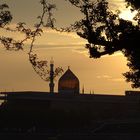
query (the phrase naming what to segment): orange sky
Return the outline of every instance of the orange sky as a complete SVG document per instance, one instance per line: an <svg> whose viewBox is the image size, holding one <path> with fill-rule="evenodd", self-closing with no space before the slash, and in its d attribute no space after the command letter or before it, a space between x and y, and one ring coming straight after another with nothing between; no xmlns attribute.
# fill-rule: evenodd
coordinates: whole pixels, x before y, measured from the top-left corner
<svg viewBox="0 0 140 140"><path fill-rule="evenodd" d="M53 56L55 63L55 67L60 66L62 66L65 71L69 65L71 69L75 74L76 74L80 81L80 88L84 85L86 93L90 93L89 92L94 90L95 93L110 94L123 94L126 89L130 89L130 85L125 82L121 74L127 70L125 58L120 54L119 53L113 56L107 56L101 59L91 59L88 57L87 50L83 49L83 46L54 46L48 47L44 46L40 46L36 51L38 52L39 56L43 59L48 59L48 60ZM27 51L14 52L10 52L10 53L7 51L1 50L0 57L1 70L0 77L1 77L0 86L1 91L31 90L49 91L48 83L43 81L34 71L31 66L28 60L27 53ZM57 78L55 82L55 91L57 91L57 83L59 78Z"/></svg>
<svg viewBox="0 0 140 140"><path fill-rule="evenodd" d="M117 53L112 56L106 56L100 59L90 59L88 55L88 51L83 47L86 41L82 39L74 33L59 33L54 31L50 30L44 30L44 34L39 38L37 39L35 49L39 56L43 59L51 60L49 58L53 57L55 62L55 66L62 66L65 71L69 65L72 71L76 74L80 81L80 87L82 88L84 84L86 94L93 90L95 93L110 94L124 94L125 89L131 89L130 84L126 83L122 74L128 70L126 66L126 60L120 52ZM44 82L34 71L31 66L28 60L28 54L27 56L28 49L18 52L8 52L1 48L0 53L0 62L1 66L0 81L0 91L7 91L28 90L32 90L49 91L48 83ZM23 21L27 22L30 26L35 23L36 19L40 12L40 8L38 5L38 0L34 0L34 2L26 0L4 0L8 2L14 17L15 17L13 21L12 26L19 21ZM67 26L75 20L81 18L80 12L76 9L72 7L66 2L62 0L52 0L52 2L55 2L57 6L57 11L54 13L57 21L56 24L59 27L63 26ZM112 0L110 7L114 8L119 6L122 10L124 7L123 0ZM9 34L7 31L6 33L2 30L0 30L3 35L13 36L18 39L22 38L22 35L18 34ZM55 82L55 91L57 91L57 86L58 78ZM130 13L125 11L125 16Z"/></svg>

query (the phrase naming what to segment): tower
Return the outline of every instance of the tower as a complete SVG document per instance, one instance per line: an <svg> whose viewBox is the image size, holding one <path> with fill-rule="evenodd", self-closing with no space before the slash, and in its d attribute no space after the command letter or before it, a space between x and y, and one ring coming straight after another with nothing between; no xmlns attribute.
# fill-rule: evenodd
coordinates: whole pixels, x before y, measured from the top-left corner
<svg viewBox="0 0 140 140"><path fill-rule="evenodd" d="M50 93L54 93L54 63L53 59L51 59L50 64L50 81L49 85L50 89Z"/></svg>

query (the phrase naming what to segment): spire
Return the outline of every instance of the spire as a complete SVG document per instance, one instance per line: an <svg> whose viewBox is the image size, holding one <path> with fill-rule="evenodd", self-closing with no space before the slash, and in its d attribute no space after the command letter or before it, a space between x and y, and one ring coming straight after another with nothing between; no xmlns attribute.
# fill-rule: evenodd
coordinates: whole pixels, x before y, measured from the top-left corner
<svg viewBox="0 0 140 140"><path fill-rule="evenodd" d="M82 93L83 95L84 93L84 86L83 84Z"/></svg>
<svg viewBox="0 0 140 140"><path fill-rule="evenodd" d="M92 93L90 89L90 94L92 94Z"/></svg>
<svg viewBox="0 0 140 140"><path fill-rule="evenodd" d="M54 64L53 56L52 58L51 56L50 64Z"/></svg>

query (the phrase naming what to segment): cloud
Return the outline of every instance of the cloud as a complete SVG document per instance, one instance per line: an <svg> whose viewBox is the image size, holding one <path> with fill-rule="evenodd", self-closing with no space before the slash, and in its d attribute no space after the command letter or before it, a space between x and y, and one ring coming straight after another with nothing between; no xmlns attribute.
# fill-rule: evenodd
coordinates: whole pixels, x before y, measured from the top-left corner
<svg viewBox="0 0 140 140"><path fill-rule="evenodd" d="M114 82L122 82L126 81L122 78L115 78L109 75L100 75L96 76L97 79L108 80Z"/></svg>
<svg viewBox="0 0 140 140"><path fill-rule="evenodd" d="M82 54L83 54L88 57L90 56L88 49L87 49L83 46L85 46L85 44L81 45L83 44L75 44L77 47L78 45L81 46L76 48L72 51ZM111 57L109 58L114 57L123 56L122 52L120 51L116 52L114 54L110 55L105 55L101 57L103 58L107 58Z"/></svg>
<svg viewBox="0 0 140 140"><path fill-rule="evenodd" d="M122 78L113 78L115 79L111 79L111 81L116 82L122 82L126 81Z"/></svg>
<svg viewBox="0 0 140 140"><path fill-rule="evenodd" d="M33 49L35 50L39 50L52 49L70 49L75 52L77 51L75 51L78 47L80 49L81 48L82 50L82 46L76 45L60 45L52 44L48 44L46 45L35 45L37 46Z"/></svg>
<svg viewBox="0 0 140 140"><path fill-rule="evenodd" d="M57 34L61 36L68 36L74 38L79 38L77 39L81 38L76 34L78 33L72 32L61 32L54 30L50 28L43 28L43 31L44 33Z"/></svg>
<svg viewBox="0 0 140 140"><path fill-rule="evenodd" d="M43 32L41 36L36 37L36 39L34 43L36 44L34 45L70 45L68 46L73 45L82 45L86 44L86 41L78 36L77 34L73 32L71 33L62 32L58 32L58 31L47 28L48 29L43 28ZM0 35L3 36L11 37L15 39L16 40L23 40L25 37L25 35L18 32L10 32L3 29L0 29ZM11 24L10 27L14 29L16 26L16 24ZM28 45L31 43L31 39L24 43Z"/></svg>
<svg viewBox="0 0 140 140"><path fill-rule="evenodd" d="M133 11L133 12L129 9L131 8L126 8L128 9L124 9L120 14L119 17L123 19L128 20L135 22L137 22L133 20L133 19L137 13L137 11Z"/></svg>
<svg viewBox="0 0 140 140"><path fill-rule="evenodd" d="M115 11L116 10L121 10L125 8L126 6L126 2L125 4L124 0L109 0L109 5L111 9L111 10Z"/></svg>
<svg viewBox="0 0 140 140"><path fill-rule="evenodd" d="M86 43L86 41L78 36L76 33L69 33L63 32L61 33L54 30L49 29L47 30L43 30L44 32L40 38L39 36L39 40L38 38L36 42L38 44L46 44L61 45L82 45Z"/></svg>
<svg viewBox="0 0 140 140"><path fill-rule="evenodd" d="M71 51L81 54L82 54L87 57L91 56L89 54L88 48L87 50L83 45L80 45L76 47Z"/></svg>
<svg viewBox="0 0 140 140"><path fill-rule="evenodd" d="M99 75L95 77L98 79L109 79L113 78L109 75Z"/></svg>
<svg viewBox="0 0 140 140"><path fill-rule="evenodd" d="M122 52L120 51L116 52L114 54L110 55L105 55L101 57L114 57L119 56L123 56Z"/></svg>

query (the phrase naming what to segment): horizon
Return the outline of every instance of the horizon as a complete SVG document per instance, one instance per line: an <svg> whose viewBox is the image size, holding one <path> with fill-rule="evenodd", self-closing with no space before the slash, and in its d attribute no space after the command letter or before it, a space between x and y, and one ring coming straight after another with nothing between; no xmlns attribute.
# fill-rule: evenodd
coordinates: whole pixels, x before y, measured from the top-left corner
<svg viewBox="0 0 140 140"><path fill-rule="evenodd" d="M126 64L126 58L123 57L121 53L117 53L113 55L104 57L100 59L90 59L88 55L88 51L82 46L76 46L71 49L70 45L69 47L54 46L56 47L47 47L45 49L43 45L41 49L41 47L36 49L38 52L39 57L42 57L39 59L43 59L51 60L52 56L54 60L54 67L58 67L59 66L63 68L65 73L66 69L67 71L68 66L70 66L70 68L73 72L79 79L80 83L80 91L84 85L85 91L86 93L90 93L90 91L94 91L94 93L101 94L99 93L106 94L124 94L125 90L132 90L132 89L129 83L126 83L122 75L122 73L126 71L127 69L125 62ZM27 49L23 50L25 51L15 52L10 52L3 50L1 50L1 54L2 58L0 61L1 65L1 71L0 76L2 80L1 79L0 86L1 91L17 91L21 90L25 91L29 90L38 91L49 91L49 87L48 82L43 81L35 72L32 67L28 60L27 53ZM55 82L55 92L57 92L57 87L58 79L60 78L59 76ZM78 63L82 61L82 64ZM56 51L56 54L53 53ZM120 61L122 62L120 65ZM49 63L48 61L48 65L49 67ZM62 58L60 57L63 56ZM12 67L15 66L17 67Z"/></svg>
<svg viewBox="0 0 140 140"><path fill-rule="evenodd" d="M54 63L55 67L60 66L66 71L69 65L74 74L79 78L80 84L80 91L84 85L85 89L85 92L90 93L90 91L94 91L94 93L111 94L123 95L126 90L139 90L137 89L132 89L129 82L127 84L122 74L129 70L126 65L127 61L122 53L118 52L113 55L107 55L99 59L93 59L89 58L88 50L84 47L87 41L81 38L74 32L70 33L60 33L50 29L43 29L43 33L41 37L37 38L35 43L34 50L39 55L39 59L48 60L49 62L52 56L54 59ZM30 63L29 62L27 52L28 54L29 45L28 47L29 42L27 42L24 51L12 52L8 52L1 48L0 58L1 70L0 76L1 78L0 87L0 91L34 90L45 91L49 91L48 83L45 83L34 71ZM32 27L33 24L37 22L36 17L41 13L40 8L38 0L34 1L35 2L24 0L26 1L12 1L4 0L9 6L14 18L11 26L15 26L19 22L26 21L27 25ZM53 12L56 19L56 27L66 27L75 20L79 20L82 16L80 12L76 8L72 6L66 1L60 0L59 2L55 1L57 8L57 10ZM124 0L118 0L120 1L112 0L114 1L109 1L111 9L115 10L118 8L124 12L120 16L127 19L132 18L134 13L130 14L130 10L126 9L125 6ZM11 36L18 40L24 37L20 34L17 34L6 32L1 29L1 34ZM55 91L57 91L57 83L59 78L58 77L55 83ZM65 13L66 9L69 12ZM26 10L23 9L26 7Z"/></svg>

